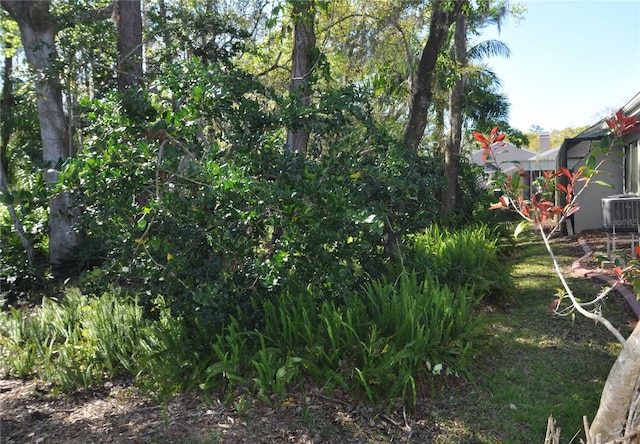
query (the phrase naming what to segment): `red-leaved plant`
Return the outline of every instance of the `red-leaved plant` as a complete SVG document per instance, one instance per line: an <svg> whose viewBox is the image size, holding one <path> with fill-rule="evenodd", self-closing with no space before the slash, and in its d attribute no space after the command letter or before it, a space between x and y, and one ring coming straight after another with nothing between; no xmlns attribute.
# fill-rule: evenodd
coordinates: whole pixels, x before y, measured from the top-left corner
<svg viewBox="0 0 640 444"><path fill-rule="evenodd" d="M619 278L615 285L605 289L590 301L582 302L575 298L567 282L551 247L550 239L570 216L579 210L577 199L590 184L610 185L594 178L608 158L613 147L622 144L622 136L637 126L638 122L636 118L626 116L621 109L611 119L605 120L610 131L590 153L585 164L572 171L565 167L552 171L544 172L537 182L537 192L526 198L522 190L530 188L521 184L522 172L508 175L503 172L496 156L496 150L504 145L505 135L500 133L497 127L493 128L488 136L477 132L472 133L474 137L481 145L483 162L495 164L496 170L491 181L492 191L501 193L499 201L489 208L515 211L523 219L514 232L516 236L532 225L540 234L553 262L555 270L561 281L563 287L548 308L557 315L571 315L574 311L603 324L622 344L626 340L615 327L595 310L591 309L617 286L625 282L633 282L635 290L640 290L640 261L636 259L622 259L617 270ZM564 197L562 206L558 205L553 198L561 193ZM562 304L566 297L569 301L568 307ZM640 257L640 248L636 249L636 257ZM583 186L577 187L581 181Z"/></svg>

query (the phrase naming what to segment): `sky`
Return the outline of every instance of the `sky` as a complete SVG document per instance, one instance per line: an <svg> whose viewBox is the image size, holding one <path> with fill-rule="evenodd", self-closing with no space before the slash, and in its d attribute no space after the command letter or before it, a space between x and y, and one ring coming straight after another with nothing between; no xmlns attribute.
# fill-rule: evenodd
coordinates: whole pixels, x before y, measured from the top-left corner
<svg viewBox="0 0 640 444"><path fill-rule="evenodd" d="M535 125L547 130L592 125L621 107L640 91L640 0L519 0L527 9L521 22L509 17L502 25L499 34L496 27L486 28L480 40L497 39L507 44L511 52L510 58L493 57L486 62L502 82L502 93L506 94L511 105L509 119L511 126L527 132Z"/></svg>

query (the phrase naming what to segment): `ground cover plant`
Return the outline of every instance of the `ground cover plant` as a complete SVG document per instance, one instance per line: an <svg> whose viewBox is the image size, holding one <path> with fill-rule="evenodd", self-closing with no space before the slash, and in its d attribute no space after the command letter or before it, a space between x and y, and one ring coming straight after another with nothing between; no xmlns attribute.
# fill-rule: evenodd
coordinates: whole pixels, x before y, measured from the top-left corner
<svg viewBox="0 0 640 444"><path fill-rule="evenodd" d="M188 318L172 309L170 301L159 294L143 306L135 293L115 289L95 295L86 295L77 290L68 290L60 302L46 298L32 313L14 308L3 317L2 357L4 374L23 378L37 377L66 392L99 383L104 375L133 377L152 394L162 399L182 390L200 389L209 394L244 388L268 398L272 394L284 396L288 388L309 376L318 384L338 386L355 397L374 402L393 403L400 399L410 409L417 404L417 386L420 380L456 375L468 377L478 328L477 310L486 293L484 287L464 282L450 287L441 283L427 268L416 271L402 270L371 281L341 299L319 301L312 285L292 287L273 300L253 299L257 311L265 313L263 323L257 328L245 328L234 316L214 330L207 317L194 313ZM491 251L495 262L498 252L489 247L495 243L484 226L460 236L469 256L485 256ZM443 263L444 246L429 254L433 261ZM462 269L464 263L448 262L453 268ZM433 243L445 243L444 237ZM475 243L463 242L474 238Z"/></svg>
<svg viewBox="0 0 640 444"><path fill-rule="evenodd" d="M514 300L501 306L483 306L484 321L479 327L474 350L474 362L470 369L473 379L443 378L436 385L418 383L419 398L414 410L403 411L401 404L385 407L349 397L337 384L328 391L305 380L289 385L285 383L287 376L293 374L293 382L305 368L293 359L280 372L280 383L287 388L285 394L267 398L239 384L234 391L222 392L211 389L209 401L193 392L188 396L181 394L166 398L167 421L158 421L163 406L148 402L137 390L123 388L121 380L108 379L87 389L80 389L67 396L52 396L48 385L26 386L24 394L14 382L0 393L2 405L15 413L3 418L5 436L18 436L19 430L30 430L52 442L82 442L105 439L104 430L143 442L172 442L185 443L262 441L279 442L303 442L305 436L318 442L390 442L394 441L452 443L543 443L547 417L551 412L563 428L563 442L567 442L582 429L582 415L595 413L599 394L620 346L605 329L583 318L570 319L555 317L547 308L560 282L549 277L553 273L545 247L534 237L521 239L518 250L509 262L515 282ZM633 319L623 301L611 298L602 311L627 334ZM554 248L563 270L568 270L572 262L583 253L575 239L554 240ZM569 277L570 284L580 299L592 294L600 288L584 278ZM60 415L69 416L71 411L95 412L90 427L81 423L66 423ZM282 352L269 343L268 352L275 355ZM272 386L276 386L278 368L274 369ZM28 411L41 411L40 417L29 416ZM155 370L161 376L160 369L170 367L166 362ZM239 370L227 365L228 375ZM2 322L4 329L9 317L5 315ZM228 363L234 360L232 353L228 353ZM216 399L228 401L220 406ZM113 410L101 410L111 404Z"/></svg>
<svg viewBox="0 0 640 444"><path fill-rule="evenodd" d="M405 260L420 272L432 274L439 282L453 288L460 286L473 289L477 293L490 298L495 302L507 300L513 296L512 280L508 275L505 264L513 250L513 245L509 245L510 239L509 227L480 225L469 225L453 230L433 225L422 232L411 236L407 242Z"/></svg>

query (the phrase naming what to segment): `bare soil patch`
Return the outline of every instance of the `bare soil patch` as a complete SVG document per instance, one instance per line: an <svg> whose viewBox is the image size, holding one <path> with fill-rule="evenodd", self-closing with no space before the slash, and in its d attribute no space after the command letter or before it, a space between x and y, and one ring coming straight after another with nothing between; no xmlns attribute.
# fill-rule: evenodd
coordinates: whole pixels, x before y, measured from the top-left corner
<svg viewBox="0 0 640 444"><path fill-rule="evenodd" d="M163 405L144 397L127 381L109 381L99 388L82 390L71 395L53 394L33 381L0 380L0 443L62 443L67 444L112 443L315 443L428 442L438 426L431 421L415 418L429 418L429 414L416 412L411 418L405 415L401 408L393 412L387 412L377 407L365 405L339 393L332 399L312 389L295 397L267 402L257 399L232 402L227 406L216 400L209 402L199 395L181 394ZM240 413L233 405L243 405Z"/></svg>

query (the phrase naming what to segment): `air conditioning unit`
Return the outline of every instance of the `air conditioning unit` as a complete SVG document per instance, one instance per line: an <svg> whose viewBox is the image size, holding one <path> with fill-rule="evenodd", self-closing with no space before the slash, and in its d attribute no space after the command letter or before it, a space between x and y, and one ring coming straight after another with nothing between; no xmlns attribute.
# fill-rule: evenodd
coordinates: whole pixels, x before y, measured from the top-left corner
<svg viewBox="0 0 640 444"><path fill-rule="evenodd" d="M614 195L602 199L603 228L607 231L607 253L615 251L618 243L631 243L632 251L633 255L635 252L634 247L639 244L640 232L640 196L636 195ZM627 234L628 238L620 237L621 233Z"/></svg>

